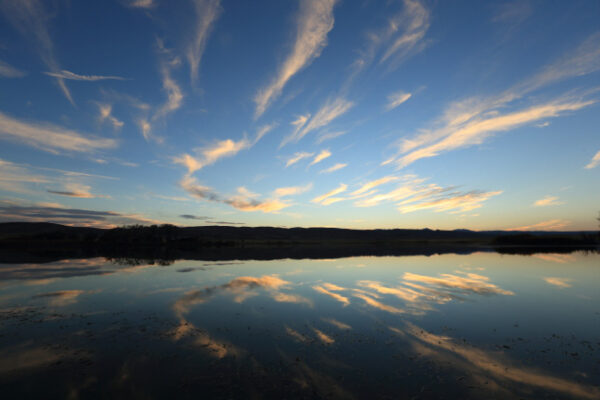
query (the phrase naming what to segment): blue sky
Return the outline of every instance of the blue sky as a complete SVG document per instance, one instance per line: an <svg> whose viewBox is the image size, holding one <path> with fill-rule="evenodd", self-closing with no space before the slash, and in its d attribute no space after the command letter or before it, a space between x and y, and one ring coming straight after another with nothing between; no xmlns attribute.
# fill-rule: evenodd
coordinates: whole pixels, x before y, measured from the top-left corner
<svg viewBox="0 0 600 400"><path fill-rule="evenodd" d="M387 228L570 230L595 229L600 202L600 5L597 1L535 2L314 0L260 1L195 0L172 2L158 0L82 1L0 0L0 220L53 221L87 226L111 226L136 223L213 224Z"/></svg>

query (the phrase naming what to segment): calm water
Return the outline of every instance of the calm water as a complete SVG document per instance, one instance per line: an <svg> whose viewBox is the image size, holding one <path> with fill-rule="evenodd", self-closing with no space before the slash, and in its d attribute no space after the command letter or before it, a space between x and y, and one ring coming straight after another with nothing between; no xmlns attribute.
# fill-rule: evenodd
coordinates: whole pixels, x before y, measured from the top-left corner
<svg viewBox="0 0 600 400"><path fill-rule="evenodd" d="M0 264L0 389L3 395L48 398L324 398L567 398L600 399L600 255L583 253L518 256L478 253L469 255L346 258L330 260L293 260L226 262L179 261L166 265L92 259L67 260L43 264Z"/></svg>

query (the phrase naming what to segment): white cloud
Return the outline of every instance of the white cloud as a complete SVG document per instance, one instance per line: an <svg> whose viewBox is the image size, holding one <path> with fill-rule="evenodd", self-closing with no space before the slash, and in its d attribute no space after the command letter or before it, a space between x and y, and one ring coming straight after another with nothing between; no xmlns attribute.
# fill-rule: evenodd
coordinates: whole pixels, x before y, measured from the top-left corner
<svg viewBox="0 0 600 400"><path fill-rule="evenodd" d="M54 44L48 31L47 21L49 21L48 13L44 8L45 2L41 2L37 0L22 0L18 1L4 1L0 2L0 8L7 18L8 21L24 36L30 39L37 49L39 56L47 67L53 72L60 73L61 69L55 54ZM62 77L55 77L59 87L71 104L74 104L71 94Z"/></svg>
<svg viewBox="0 0 600 400"><path fill-rule="evenodd" d="M559 202L559 198L555 196L547 196L543 198L538 200L533 203L533 206L540 207L548 206L561 205L565 203L560 201Z"/></svg>
<svg viewBox="0 0 600 400"><path fill-rule="evenodd" d="M504 131L549 118L558 117L569 111L575 111L595 103L596 102L575 97L572 93L549 102L537 104L507 112L507 108L531 92L562 80L591 73L600 70L600 32L592 35L576 48L555 62L541 69L539 73L509 88L498 95L485 98L475 97L452 103L436 124L435 129L425 130L411 139L403 139L400 148L401 157L388 160L388 162L396 161L398 167L404 167L419 159L435 156L444 152L480 143L494 132Z"/></svg>
<svg viewBox="0 0 600 400"><path fill-rule="evenodd" d="M296 127L293 132L282 141L281 146L283 146L290 142L297 142L310 132L328 125L332 121L345 113L354 106L354 103L343 98L339 97L332 101L326 102L311 119L310 116L303 116L293 123Z"/></svg>
<svg viewBox="0 0 600 400"><path fill-rule="evenodd" d="M40 124L24 122L0 113L0 137L3 137L25 143L32 146L46 151L53 152L60 150L83 152L92 152L103 149L113 148L117 146L117 140L106 138L97 138L84 136L77 132L56 126L47 124Z"/></svg>
<svg viewBox="0 0 600 400"><path fill-rule="evenodd" d="M192 173L214 163L220 159L226 157L230 157L236 155L239 151L250 148L256 144L264 135L275 126L272 124L259 128L255 138L251 140L244 136L241 140L237 141L229 139L219 141L213 144L196 150L199 155L198 157L194 157L188 154L184 154L178 157L174 158L173 162L186 166L188 170L188 175Z"/></svg>
<svg viewBox="0 0 600 400"><path fill-rule="evenodd" d="M314 153L302 152L297 152L291 157L286 161L286 168L296 163L305 158L313 157Z"/></svg>
<svg viewBox="0 0 600 400"><path fill-rule="evenodd" d="M398 180L400 178L393 176L388 176L372 181L368 182L364 184L358 189L355 191L350 194L354 196L360 195L367 192L376 187L390 182Z"/></svg>
<svg viewBox="0 0 600 400"><path fill-rule="evenodd" d="M98 104L100 114L99 118L101 122L108 121L112 125L114 129L120 129L124 124L124 122L119 120L112 115L112 105L108 104Z"/></svg>
<svg viewBox="0 0 600 400"><path fill-rule="evenodd" d="M312 183L310 183L304 186L300 186L286 187L278 188L272 193L276 197L282 197L298 195L306 192L312 189Z"/></svg>
<svg viewBox="0 0 600 400"><path fill-rule="evenodd" d="M347 189L347 185L342 183L339 187L328 192L311 200L311 202L320 204L325 205L329 205L339 201L345 200L345 198L335 197L338 194L345 192Z"/></svg>
<svg viewBox="0 0 600 400"><path fill-rule="evenodd" d="M25 72L18 69L1 60L0 61L0 77L9 78L20 78L25 76L26 74Z"/></svg>
<svg viewBox="0 0 600 400"><path fill-rule="evenodd" d="M194 197L199 199L217 202L229 205L241 211L249 212L260 211L264 213L277 213L281 210L290 206L291 204L277 198L262 200L257 199L258 195L250 192L242 187L238 189L238 194L230 197L226 197L222 196L209 187L205 186L199 184L196 179L188 174L180 182L181 187Z"/></svg>
<svg viewBox="0 0 600 400"><path fill-rule="evenodd" d="M406 213L424 210L432 210L436 212L450 211L454 213L457 212L467 212L482 207L482 203L493 197L502 193L502 191L484 192L473 191L468 193L452 193L451 195L428 201L420 202L413 204L406 205L406 203L398 207L398 210L402 213Z"/></svg>
<svg viewBox="0 0 600 400"><path fill-rule="evenodd" d="M595 103L594 101L571 101L566 99L536 106L503 115L487 116L473 119L469 118L470 122L444 128L442 135L434 135L426 134L408 143L411 148L415 143L422 144L439 139L436 143L426 145L399 158L395 163L402 168L420 159L436 156L445 152L482 143L486 139L494 132L506 131L543 119L560 116L569 111L575 111ZM437 136L443 136L440 140Z"/></svg>
<svg viewBox="0 0 600 400"><path fill-rule="evenodd" d="M189 46L186 53L187 58L190 65L190 70L191 82L197 81L199 68L206 44L208 38L212 30L213 26L221 11L220 0L193 0L196 16L196 23L194 33L192 37L192 41Z"/></svg>
<svg viewBox="0 0 600 400"><path fill-rule="evenodd" d="M337 0L307 0L300 3L300 11L297 22L297 35L291 53L287 56L269 85L259 90L254 100L256 104L255 117L262 115L275 98L279 96L287 82L297 73L312 62L315 58L319 57L327 42L327 35L334 25L333 8Z"/></svg>
<svg viewBox="0 0 600 400"><path fill-rule="evenodd" d="M327 158L331 156L333 154L328 150L323 150L318 154L317 154L309 165L309 167L318 163Z"/></svg>
<svg viewBox="0 0 600 400"><path fill-rule="evenodd" d="M156 120L173 112L180 108L183 102L183 94L178 84L172 79L171 74L170 67L164 64L161 69L163 88L167 94L167 100L157 111L152 118L152 120Z"/></svg>
<svg viewBox="0 0 600 400"><path fill-rule="evenodd" d="M421 51L423 40L429 27L429 12L420 1L404 0L404 9L402 13L392 17L389 21L387 32L384 34L390 39L388 43L391 42L388 46L380 60L380 64L391 58L395 58L399 62L413 52Z"/></svg>
<svg viewBox="0 0 600 400"><path fill-rule="evenodd" d="M407 93L402 91L399 91L388 96L388 103L386 106L386 110L389 111L397 107L407 101L412 95L411 93Z"/></svg>
<svg viewBox="0 0 600 400"><path fill-rule="evenodd" d="M328 168L321 170L320 173L331 173L339 170L344 168L349 164L343 163L336 163L336 164Z"/></svg>
<svg viewBox="0 0 600 400"><path fill-rule="evenodd" d="M44 74L57 78L79 81L90 81L113 80L125 80L127 79L122 77L116 76L110 76L88 75L80 75L66 70L62 70L57 72L44 72Z"/></svg>
<svg viewBox="0 0 600 400"><path fill-rule="evenodd" d="M585 166L586 169L590 169L594 168L600 164L600 151L598 151L594 156L590 162Z"/></svg>
<svg viewBox="0 0 600 400"><path fill-rule="evenodd" d="M320 133L316 141L315 142L316 144L320 144L325 141L333 139L341 136L347 133L347 131L336 131L332 132L328 132Z"/></svg>

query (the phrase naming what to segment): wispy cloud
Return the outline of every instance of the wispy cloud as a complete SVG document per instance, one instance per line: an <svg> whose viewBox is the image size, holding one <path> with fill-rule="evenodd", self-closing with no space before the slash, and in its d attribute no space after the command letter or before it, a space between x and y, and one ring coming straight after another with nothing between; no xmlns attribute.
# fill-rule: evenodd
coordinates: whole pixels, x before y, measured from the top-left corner
<svg viewBox="0 0 600 400"><path fill-rule="evenodd" d="M196 23L192 40L187 50L186 54L190 67L190 75L192 83L197 82L199 68L206 45L207 40L213 28L214 24L221 12L220 0L193 0L194 7L196 15Z"/></svg>
<svg viewBox="0 0 600 400"><path fill-rule="evenodd" d="M454 127L446 128L442 139L433 144L426 145L399 158L396 163L398 167L403 168L420 159L433 157L449 151L480 144L495 132L506 131L543 119L560 116L567 112L581 109L595 103L595 101L578 101L566 99L536 106L499 116L475 118L468 123ZM425 143L431 141L422 136L417 138L416 142ZM414 145L415 141L411 141L410 146Z"/></svg>
<svg viewBox="0 0 600 400"><path fill-rule="evenodd" d="M356 196L360 195L367 192L376 187L387 183L390 182L398 180L400 178L393 176L385 176L387 177L380 178L376 180L371 181L364 184L358 189L355 191L351 193L351 195Z"/></svg>
<svg viewBox="0 0 600 400"><path fill-rule="evenodd" d="M266 213L276 213L285 208L290 206L291 204L278 198L262 200L256 199L257 195L249 192L244 188L238 188L238 194L233 196L222 196L211 188L206 186L200 185L194 177L187 175L180 181L181 187L194 197L199 199L217 202L229 205L239 210L248 212L259 211Z"/></svg>
<svg viewBox="0 0 600 400"><path fill-rule="evenodd" d="M429 12L420 1L404 0L404 9L402 13L390 18L385 36L390 38L389 44L379 62L382 63L389 59L395 58L397 63L402 60L412 53L422 50L424 44L423 40L429 27Z"/></svg>
<svg viewBox="0 0 600 400"><path fill-rule="evenodd" d="M328 168L321 170L320 173L331 173L342 169L346 167L349 164L343 163L336 163L336 164Z"/></svg>
<svg viewBox="0 0 600 400"><path fill-rule="evenodd" d="M107 121L112 125L114 129L121 129L125 122L119 120L112 115L112 105L108 104L98 104L99 109L100 113L99 119L101 123Z"/></svg>
<svg viewBox="0 0 600 400"><path fill-rule="evenodd" d="M157 6L157 1L155 0L133 0L128 3L129 8L130 7L137 8L141 8L148 9L153 8Z"/></svg>
<svg viewBox="0 0 600 400"><path fill-rule="evenodd" d="M244 136L241 140L237 141L229 139L219 141L213 144L196 150L197 158L188 154L184 154L178 157L174 158L173 162L186 166L188 170L188 175L192 173L216 162L221 158L234 156L240 151L252 147L268 132L272 129L274 125L266 125L258 129L255 138L251 140Z"/></svg>
<svg viewBox="0 0 600 400"><path fill-rule="evenodd" d="M586 95L576 96L571 93L547 102L536 104L506 112L505 109L512 105L529 93L565 79L587 74L600 70L600 33L595 33L576 48L553 63L545 67L531 77L511 87L498 95L485 98L475 97L452 103L442 117L438 120L436 128L424 131L412 138L403 140L400 147L401 156L397 159L390 159L384 163L394 161L401 168L421 159L436 156L445 152L482 143L494 133L509 130L551 118L562 116L566 113L579 110L594 104L596 100L585 100Z"/></svg>
<svg viewBox="0 0 600 400"><path fill-rule="evenodd" d="M276 197L281 197L298 195L306 192L312 189L312 183L302 186L297 186L277 188L272 194Z"/></svg>
<svg viewBox="0 0 600 400"><path fill-rule="evenodd" d="M51 72L60 73L61 69L57 58L55 54L54 45L49 33L47 23L49 20L48 13L44 8L45 2L41 2L37 0L24 0L20 1L4 1L0 2L0 9L4 13L8 20L21 34L29 39L36 47L41 59ZM71 104L75 104L63 77L56 77L57 83L62 92Z"/></svg>
<svg viewBox="0 0 600 400"><path fill-rule="evenodd" d="M259 90L254 99L256 105L255 116L258 117L263 114L268 107L281 93L284 87L291 78L302 69L310 64L315 58L319 57L327 42L327 35L334 25L333 8L337 0L307 0L300 3L300 11L297 19L296 36L292 51L286 58L269 84L265 87Z"/></svg>
<svg viewBox="0 0 600 400"><path fill-rule="evenodd" d="M548 277L546 277L542 279L547 283L554 286L561 288L567 288L572 287L572 284L568 283L573 280L568 278Z"/></svg>
<svg viewBox="0 0 600 400"><path fill-rule="evenodd" d="M333 197L347 190L347 185L342 183L337 188L330 191L326 193L311 200L311 202L323 205L329 205L339 201L347 200L345 198L339 197Z"/></svg>
<svg viewBox="0 0 600 400"><path fill-rule="evenodd" d="M286 161L286 168L296 163L305 158L313 157L314 153L302 152L297 152L291 157Z"/></svg>
<svg viewBox="0 0 600 400"><path fill-rule="evenodd" d="M386 106L386 111L389 111L397 107L405 102L409 99L411 98L412 94L401 91L398 91L388 96L388 102Z"/></svg>
<svg viewBox="0 0 600 400"><path fill-rule="evenodd" d="M87 137L71 130L47 124L38 124L21 121L0 113L0 137L15 140L43 150L55 153L57 150L61 150L81 152L92 152L103 149L109 149L117 146L117 141L113 139Z"/></svg>
<svg viewBox="0 0 600 400"><path fill-rule="evenodd" d="M0 77L7 78L20 78L25 76L26 74L25 72L18 69L1 60L0 61Z"/></svg>
<svg viewBox="0 0 600 400"><path fill-rule="evenodd" d="M585 166L586 169L590 169L594 168L600 164L600 151L598 151L593 157L591 161Z"/></svg>
<svg viewBox="0 0 600 400"><path fill-rule="evenodd" d="M153 220L137 214L127 214L111 211L101 211L82 209L74 209L49 205L33 205L29 206L12 204L0 201L0 221L7 222L13 221L26 222L52 222L67 225L90 226L109 228L121 225L140 224L160 224L161 221Z"/></svg>
<svg viewBox="0 0 600 400"><path fill-rule="evenodd" d="M454 212L458 211L463 212L470 211L482 207L482 203L493 197L502 193L502 191L487 192L473 191L466 193L454 192L448 195L428 201L423 201L412 204L406 204L406 200L398 209L401 213L406 213L424 210L432 210L436 212L452 211Z"/></svg>
<svg viewBox="0 0 600 400"><path fill-rule="evenodd" d="M368 34L369 44L360 51L360 56L353 62L354 72L351 79L368 66L378 57L380 66L386 62L389 68L395 68L407 59L423 50L426 46L425 36L429 27L430 12L419 0L403 0L403 10L388 17L387 24L382 28Z"/></svg>
<svg viewBox="0 0 600 400"><path fill-rule="evenodd" d="M331 140L346 134L349 131L336 131L332 132L328 132L320 133L317 138L315 142L316 144L320 144L324 142L324 141Z"/></svg>
<svg viewBox="0 0 600 400"><path fill-rule="evenodd" d="M326 150L322 150L319 154L317 154L309 165L309 167L318 163L327 158L331 156L332 154L330 151L325 149Z"/></svg>
<svg viewBox="0 0 600 400"><path fill-rule="evenodd" d="M543 198L538 200L533 203L533 206L538 207L561 205L565 203L561 201L560 202L558 197L554 196L547 196Z"/></svg>
<svg viewBox="0 0 600 400"><path fill-rule="evenodd" d="M179 109L183 103L183 94L181 89L172 77L170 67L166 65L161 66L162 84L164 90L167 94L167 100L157 111L153 116L151 120L156 120L165 116Z"/></svg>
<svg viewBox="0 0 600 400"><path fill-rule="evenodd" d="M69 80L82 81L90 81L113 80L125 80L127 79L119 76L112 76L90 75L80 75L66 70L62 70L58 72L44 72L44 74L57 78Z"/></svg>
<svg viewBox="0 0 600 400"><path fill-rule="evenodd" d="M52 190L48 189L47 192L52 194L70 197L79 198L91 199L92 198L109 198L111 197L106 195L92 194L90 191L91 187L87 185L80 184L74 183L66 183L63 190Z"/></svg>
<svg viewBox="0 0 600 400"><path fill-rule="evenodd" d="M523 226L507 229L513 231L538 231L551 230L549 231L562 230L570 226L571 222L566 220L558 219L552 219L535 224Z"/></svg>
<svg viewBox="0 0 600 400"><path fill-rule="evenodd" d="M339 97L331 101L327 101L317 112L311 119L310 116L303 116L294 122L295 127L294 131L283 140L280 146L283 146L291 142L297 142L310 132L328 125L332 121L345 113L354 106L354 103L341 97Z"/></svg>

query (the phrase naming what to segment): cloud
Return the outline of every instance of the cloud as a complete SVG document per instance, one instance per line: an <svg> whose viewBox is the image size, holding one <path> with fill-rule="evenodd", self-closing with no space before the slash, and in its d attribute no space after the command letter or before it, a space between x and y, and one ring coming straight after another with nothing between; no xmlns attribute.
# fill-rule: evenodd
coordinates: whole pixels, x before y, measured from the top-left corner
<svg viewBox="0 0 600 400"><path fill-rule="evenodd" d="M114 129L120 129L124 124L124 122L119 120L112 115L112 105L108 104L98 104L100 114L99 118L101 123L107 121L112 125Z"/></svg>
<svg viewBox="0 0 600 400"><path fill-rule="evenodd" d="M386 106L386 111L389 111L397 107L407 101L412 95L411 93L407 93L402 91L399 91L388 96L388 103Z"/></svg>
<svg viewBox="0 0 600 400"><path fill-rule="evenodd" d="M393 176L388 176L372 181L368 182L361 186L361 188L360 188L350 194L353 196L357 196L367 192L374 188L387 183L398 180L400 178Z"/></svg>
<svg viewBox="0 0 600 400"><path fill-rule="evenodd" d="M47 190L48 193L70 197L91 199L89 198L110 198L110 196L104 195L99 195L90 193L91 187L86 185L71 183L65 185L65 190Z"/></svg>
<svg viewBox="0 0 600 400"><path fill-rule="evenodd" d="M413 204L406 205L406 201L397 209L402 213L406 213L429 209L436 212L451 211L459 211L464 212L473 210L482 207L482 203L493 197L502 193L502 191L487 192L474 191L466 193L454 192L444 197L435 199L430 201L420 202Z"/></svg>
<svg viewBox="0 0 600 400"><path fill-rule="evenodd" d="M20 78L25 76L26 74L25 72L13 67L7 63L0 60L0 77L7 78Z"/></svg>
<svg viewBox="0 0 600 400"><path fill-rule="evenodd" d="M538 207L550 206L566 204L564 202L558 201L559 198L555 196L547 196L542 199L538 200L533 203L533 206Z"/></svg>
<svg viewBox="0 0 600 400"><path fill-rule="evenodd" d="M47 24L49 13L45 10L43 5L47 2L41 2L37 0L23 0L21 1L4 1L0 2L0 9L5 15L8 21L24 36L31 40L36 47L39 55L44 64L49 68L51 72L60 73L61 69L55 54L54 45L49 33ZM71 94L64 81L64 77L56 77L58 86L71 104L74 104Z"/></svg>
<svg viewBox="0 0 600 400"><path fill-rule="evenodd" d="M550 277L546 277L542 279L547 283L551 285L556 286L560 288L568 288L573 286L569 283L573 279L565 278Z"/></svg>
<svg viewBox="0 0 600 400"><path fill-rule="evenodd" d="M143 224L160 224L160 221L149 219L137 214L125 214L112 211L99 211L83 209L74 209L62 207L58 207L54 205L38 205L26 206L13 204L6 202L0 202L0 221L5 222L50 222L67 225L88 226L106 228L112 228L120 225Z"/></svg>
<svg viewBox="0 0 600 400"><path fill-rule="evenodd" d="M552 220L544 221L539 223L530 225L522 226L514 228L506 229L512 231L528 231L561 230L569 226L572 222L560 219L554 219Z"/></svg>
<svg viewBox="0 0 600 400"><path fill-rule="evenodd" d="M30 123L18 120L0 112L0 137L4 137L10 139L18 141L43 150L56 153L59 150L82 152L92 152L103 149L109 149L117 146L117 141L113 139L86 137L74 131L48 124L40 124Z"/></svg>
<svg viewBox="0 0 600 400"><path fill-rule="evenodd" d="M594 168L600 164L600 151L598 151L593 157L591 161L585 166L586 169L590 169Z"/></svg>
<svg viewBox="0 0 600 400"><path fill-rule="evenodd" d="M291 157L286 161L286 168L296 163L305 158L308 158L314 155L314 153L302 152L297 152Z"/></svg>
<svg viewBox="0 0 600 400"><path fill-rule="evenodd" d="M304 186L300 186L286 187L278 188L272 193L276 197L281 197L298 195L306 192L312 189L312 183L310 183Z"/></svg>
<svg viewBox="0 0 600 400"><path fill-rule="evenodd" d="M425 158L433 157L449 151L480 144L495 132L510 130L542 119L561 116L568 111L575 111L595 103L595 101L558 101L536 106L499 116L477 118L466 124L462 124L456 129L452 129L440 140L435 143L410 152L397 160L398 167L403 168L416 161ZM418 143L423 138L417 138Z"/></svg>
<svg viewBox="0 0 600 400"><path fill-rule="evenodd" d="M201 61L205 48L207 40L213 28L214 24L221 12L220 0L193 0L194 7L196 15L196 23L194 33L192 36L192 40L187 50L186 54L190 67L190 75L192 83L196 82Z"/></svg>
<svg viewBox="0 0 600 400"><path fill-rule="evenodd" d="M343 163L336 163L336 164L328 168L321 170L320 173L331 173L339 170L344 168L349 164Z"/></svg>
<svg viewBox="0 0 600 400"><path fill-rule="evenodd" d="M495 132L505 131L550 118L558 117L572 111L576 111L594 104L596 100L584 100L582 95L579 99L571 94L559 97L549 102L536 104L506 112L505 109L514 104L529 93L565 79L588 74L600 70L600 32L592 35L575 49L553 63L548 65L532 76L514 85L498 95L485 98L474 97L450 104L440 119L434 124L435 128L426 130L410 139L403 139L400 148L401 155L397 160L391 159L384 163L395 161L398 167L402 168L420 159L436 156L445 152L482 143Z"/></svg>
<svg viewBox="0 0 600 400"><path fill-rule="evenodd" d="M347 133L349 131L335 131L333 132L327 132L319 134L316 141L315 142L316 144L320 144L325 141L334 139L335 138L339 137Z"/></svg>
<svg viewBox="0 0 600 400"><path fill-rule="evenodd" d="M429 27L429 12L420 1L405 0L403 12L390 18L387 29L384 36L388 43L387 48L379 61L382 63L392 58L398 63L405 59L410 55L423 49L423 40Z"/></svg>
<svg viewBox="0 0 600 400"><path fill-rule="evenodd" d="M291 52L286 58L269 84L265 87L259 90L254 99L256 104L255 117L262 115L274 99L278 97L289 80L302 69L311 64L313 60L319 57L327 42L327 35L334 25L333 8L337 0L307 0L300 3L300 11L297 20L295 41Z"/></svg>
<svg viewBox="0 0 600 400"><path fill-rule="evenodd" d="M332 197L343 192L347 191L347 185L342 183L338 188L332 190L321 196L319 196L311 200L311 202L319 204L326 205L332 204L339 201L346 200L343 198Z"/></svg>
<svg viewBox="0 0 600 400"><path fill-rule="evenodd" d="M188 174L180 182L181 187L191 195L199 199L223 203L231 206L239 210L248 212L259 211L266 213L276 213L285 208L290 206L290 204L277 198L273 199L259 200L255 198L257 195L247 192L244 187L238 190L239 194L231 197L225 197L216 192L211 188L199 184L196 179Z"/></svg>
<svg viewBox="0 0 600 400"><path fill-rule="evenodd" d="M161 66L162 84L163 88L167 95L167 100L157 111L153 116L152 119L154 121L167 115L179 109L183 103L183 94L178 84L172 79L171 74L170 67L166 65Z"/></svg>
<svg viewBox="0 0 600 400"><path fill-rule="evenodd" d="M332 153L328 150L322 150L320 153L315 156L313 160L309 165L309 167L318 163L327 158L331 156Z"/></svg>
<svg viewBox="0 0 600 400"><path fill-rule="evenodd" d="M203 216L198 216L187 214L183 214L178 217L180 217L185 219L198 220L206 220L211 218Z"/></svg>
<svg viewBox="0 0 600 400"><path fill-rule="evenodd" d="M128 5L129 7L138 8L143 8L148 9L153 8L157 6L157 2L154 0L132 0Z"/></svg>
<svg viewBox="0 0 600 400"><path fill-rule="evenodd" d="M44 74L57 78L69 80L82 81L91 81L112 80L125 80L127 79L122 77L116 76L111 76L89 75L80 75L66 70L62 70L58 72L44 72Z"/></svg>
<svg viewBox="0 0 600 400"><path fill-rule="evenodd" d="M250 148L256 144L262 137L274 127L274 124L266 125L258 129L255 139L251 140L244 136L241 140L237 141L229 139L219 141L213 144L196 150L199 155L198 157L194 157L188 154L184 154L173 159L174 162L186 166L189 174L201 169L218 161L219 159L236 155L239 151Z"/></svg>
<svg viewBox="0 0 600 400"><path fill-rule="evenodd" d="M354 106L354 103L343 98L339 97L332 101L327 101L317 112L312 118L305 116L295 122L296 129L282 141L280 147L292 142L296 143L311 131L321 128L327 125L332 121L345 113Z"/></svg>

